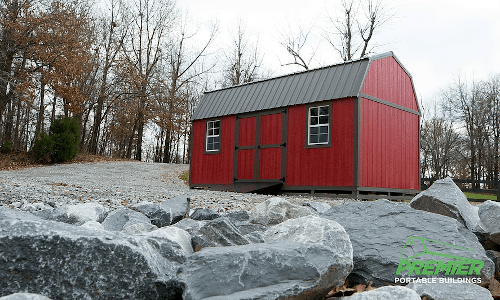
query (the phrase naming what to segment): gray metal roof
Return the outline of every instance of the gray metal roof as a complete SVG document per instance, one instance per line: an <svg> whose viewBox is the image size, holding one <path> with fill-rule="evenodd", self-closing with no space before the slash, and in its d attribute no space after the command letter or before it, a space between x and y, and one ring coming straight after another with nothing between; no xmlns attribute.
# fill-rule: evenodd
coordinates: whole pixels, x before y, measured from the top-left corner
<svg viewBox="0 0 500 300"><path fill-rule="evenodd" d="M253 82L205 93L193 115L192 120L203 119L245 113L314 102L356 96L360 93L370 62L385 57L394 56L392 51L378 55L364 58L339 64L287 75L265 80Z"/></svg>

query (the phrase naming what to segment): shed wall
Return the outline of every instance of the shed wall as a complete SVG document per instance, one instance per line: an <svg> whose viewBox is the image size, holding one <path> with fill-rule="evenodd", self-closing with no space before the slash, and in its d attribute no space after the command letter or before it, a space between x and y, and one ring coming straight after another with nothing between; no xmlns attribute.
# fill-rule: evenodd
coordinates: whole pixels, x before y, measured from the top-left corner
<svg viewBox="0 0 500 300"><path fill-rule="evenodd" d="M409 76L394 58L393 56L388 57L372 61L365 79L361 93L369 95L413 110L418 111L418 108L411 80Z"/></svg>
<svg viewBox="0 0 500 300"><path fill-rule="evenodd" d="M205 120L197 120L193 122L192 154L191 159L191 173L190 178L191 184L231 184L233 181L233 167L235 127L235 116L227 116L221 118L221 151L217 154L204 154L205 140Z"/></svg>
<svg viewBox="0 0 500 300"><path fill-rule="evenodd" d="M366 99L361 98L360 146L360 186L397 189L419 189L419 116L411 113Z"/></svg>
<svg viewBox="0 0 500 300"><path fill-rule="evenodd" d="M288 112L288 129L287 152L286 186L316 186L349 187L353 186L354 152L354 98L345 98L332 101L331 135L332 143L332 147L320 148L305 148L306 134L306 105L298 105L289 107Z"/></svg>

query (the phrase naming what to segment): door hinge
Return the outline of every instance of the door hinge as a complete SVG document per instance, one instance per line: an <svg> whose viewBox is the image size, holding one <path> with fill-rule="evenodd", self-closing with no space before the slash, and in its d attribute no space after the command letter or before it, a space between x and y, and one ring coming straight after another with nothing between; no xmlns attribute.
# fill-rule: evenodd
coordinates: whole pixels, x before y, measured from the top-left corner
<svg viewBox="0 0 500 300"><path fill-rule="evenodd" d="M286 147L286 141L285 143L283 143L279 146L283 147Z"/></svg>

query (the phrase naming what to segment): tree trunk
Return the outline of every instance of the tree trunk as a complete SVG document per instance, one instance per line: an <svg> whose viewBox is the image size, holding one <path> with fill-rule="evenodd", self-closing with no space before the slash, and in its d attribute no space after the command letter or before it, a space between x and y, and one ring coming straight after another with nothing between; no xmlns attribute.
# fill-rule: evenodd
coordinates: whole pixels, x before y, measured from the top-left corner
<svg viewBox="0 0 500 300"><path fill-rule="evenodd" d="M37 121L35 132L36 132L36 135L44 131L44 117L45 107L44 103L45 87L45 82L41 81L40 94L40 103Z"/></svg>

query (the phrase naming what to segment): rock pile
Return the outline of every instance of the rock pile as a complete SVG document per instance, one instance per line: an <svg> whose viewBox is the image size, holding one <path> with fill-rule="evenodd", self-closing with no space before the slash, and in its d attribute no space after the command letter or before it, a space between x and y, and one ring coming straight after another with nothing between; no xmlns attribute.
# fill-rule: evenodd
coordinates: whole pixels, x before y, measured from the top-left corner
<svg viewBox="0 0 500 300"><path fill-rule="evenodd" d="M69 205L46 214L43 219L30 213L0 206L0 293L0 297L21 292L35 293L52 298L111 299L203 299L211 296L220 299L277 299L284 296L308 299L322 299L333 288L343 285L353 266L351 242L345 230L336 222L311 215L307 208L286 203L280 198L269 202L280 203L280 213L287 218L305 216L284 222L274 221L275 226L250 223L251 215L257 213L266 220L276 220L276 210L266 203L251 212L234 212L218 215L202 213L208 218L199 220L189 219L189 205L189 197L179 197L158 205L137 205L136 210L119 209L102 216L103 208L98 205L73 206ZM170 204L176 209L170 209L166 204ZM302 230L300 224L307 224Z"/></svg>
<svg viewBox="0 0 500 300"><path fill-rule="evenodd" d="M243 210L222 212L206 207L193 209L191 197L181 195L160 201L138 201L135 205L111 207L98 203L32 204L31 214L25 204L10 207L0 206L0 299L182 299L323 299L333 289L342 287L347 279L351 286L358 284L369 285L377 289L348 296L327 298L349 300L372 299L457 299L492 299L490 292L483 287L495 282L500 246L500 204L488 201L474 208L450 179L443 179L414 198L410 205L382 200L334 205L311 201L298 206L280 197L269 198L248 211ZM446 278L480 280L477 284L402 282L401 278L428 278L442 277L447 270ZM473 262L481 262L480 266L473 267Z"/></svg>

